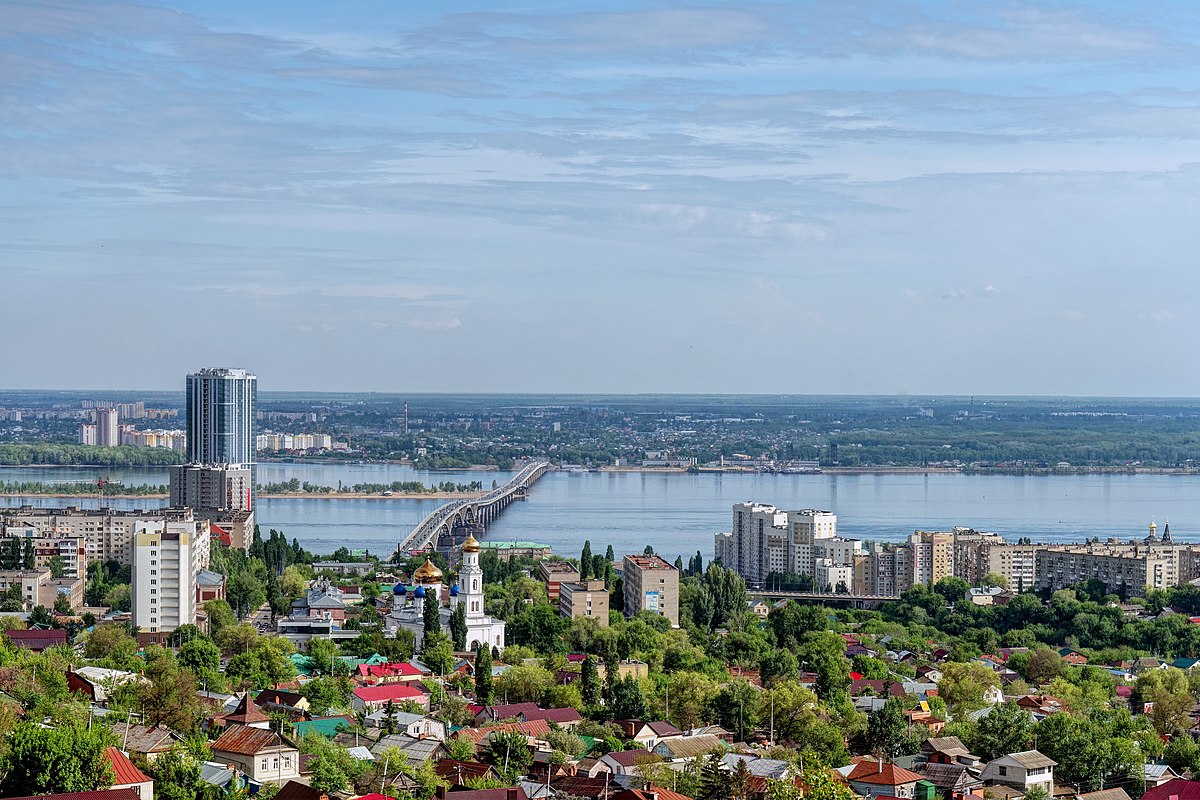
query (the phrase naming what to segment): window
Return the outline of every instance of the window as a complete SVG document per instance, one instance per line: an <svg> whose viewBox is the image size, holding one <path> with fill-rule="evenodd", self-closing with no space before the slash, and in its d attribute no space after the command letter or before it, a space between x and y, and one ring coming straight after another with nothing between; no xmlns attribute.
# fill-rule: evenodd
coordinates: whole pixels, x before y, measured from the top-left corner
<svg viewBox="0 0 1200 800"><path fill-rule="evenodd" d="M998 766L998 771L1000 776L1006 776L1007 774L1007 767L1003 766Z"/></svg>
<svg viewBox="0 0 1200 800"><path fill-rule="evenodd" d="M265 771L268 767L268 762L266 759L262 759L261 762L261 770Z"/></svg>

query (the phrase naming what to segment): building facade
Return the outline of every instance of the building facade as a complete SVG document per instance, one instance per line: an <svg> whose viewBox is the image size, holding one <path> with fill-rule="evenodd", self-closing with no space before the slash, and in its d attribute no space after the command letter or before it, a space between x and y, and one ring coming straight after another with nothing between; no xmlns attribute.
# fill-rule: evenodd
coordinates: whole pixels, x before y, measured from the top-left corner
<svg viewBox="0 0 1200 800"><path fill-rule="evenodd" d="M609 609L609 594L603 579L594 579L581 582L569 582L560 584L559 607L562 614L569 619L579 617L595 619L601 627L607 627L609 623L608 617Z"/></svg>
<svg viewBox="0 0 1200 800"><path fill-rule="evenodd" d="M657 555L625 555L623 562L624 584L624 603L626 616L632 616L641 611L649 611L667 618L673 627L679 627L679 573L673 566Z"/></svg>
<svg viewBox="0 0 1200 800"><path fill-rule="evenodd" d="M187 461L194 464L239 465L252 466L255 462L254 414L257 394L257 377L243 369L209 368L186 376L186 411Z"/></svg>
<svg viewBox="0 0 1200 800"><path fill-rule="evenodd" d="M170 466L170 506L175 507L185 507L218 510L247 510L251 508L253 489L250 466L241 465L187 464Z"/></svg>
<svg viewBox="0 0 1200 800"><path fill-rule="evenodd" d="M196 578L198 573L207 567L209 549L207 531L198 536L196 522L144 522L138 523L133 538L133 563L131 584L132 621L140 630L153 633L173 631L182 625L196 623Z"/></svg>
<svg viewBox="0 0 1200 800"><path fill-rule="evenodd" d="M197 537L206 539L209 535L209 522L187 509L122 510L112 509L87 510L76 507L52 509L25 507L0 509L0 528L35 529L40 536L57 536L63 538L83 538L85 551L81 563L77 567L77 574L82 575L89 561L115 561L123 565L132 565L131 541L138 522L195 522Z"/></svg>

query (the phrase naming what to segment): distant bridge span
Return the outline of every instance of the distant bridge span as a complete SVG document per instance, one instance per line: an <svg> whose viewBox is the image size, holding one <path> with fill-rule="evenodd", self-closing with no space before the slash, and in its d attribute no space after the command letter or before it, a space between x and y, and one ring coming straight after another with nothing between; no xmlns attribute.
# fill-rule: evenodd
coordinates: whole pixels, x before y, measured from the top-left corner
<svg viewBox="0 0 1200 800"><path fill-rule="evenodd" d="M402 555L412 551L430 549L443 534L450 534L454 528L478 524L485 526L495 519L515 499L525 499L528 490L551 466L549 461L536 461L527 465L504 485L475 498L454 500L439 506L426 516L398 546L397 552Z"/></svg>

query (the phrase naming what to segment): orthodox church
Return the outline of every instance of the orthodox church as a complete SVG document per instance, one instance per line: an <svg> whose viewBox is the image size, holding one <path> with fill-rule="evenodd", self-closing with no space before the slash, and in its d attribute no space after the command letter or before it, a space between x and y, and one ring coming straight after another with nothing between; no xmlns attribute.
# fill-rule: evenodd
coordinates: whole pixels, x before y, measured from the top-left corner
<svg viewBox="0 0 1200 800"><path fill-rule="evenodd" d="M425 563L413 572L413 587L398 583L393 590L392 610L385 619L385 631L392 636L399 628L413 631L419 652L424 634L423 613L425 598L429 593L435 593L439 601L440 624L443 632L450 636L450 615L459 604L464 605L467 630L467 650L475 650L481 645L504 648L505 623L486 615L484 609L483 572L479 564L480 544L472 535L462 543L462 562L458 576L458 582L447 590L443 583L444 573L427 558Z"/></svg>

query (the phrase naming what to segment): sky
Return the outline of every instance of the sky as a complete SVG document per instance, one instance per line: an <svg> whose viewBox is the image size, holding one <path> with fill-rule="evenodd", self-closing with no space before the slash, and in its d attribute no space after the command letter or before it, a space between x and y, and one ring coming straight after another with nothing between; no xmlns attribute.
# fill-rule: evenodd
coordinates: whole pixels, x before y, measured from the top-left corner
<svg viewBox="0 0 1200 800"><path fill-rule="evenodd" d="M1200 21L1193 2L631 2L421 3L369 2L0 2L0 290L6 319L0 338L0 387L174 389L201 366L241 366L258 373L262 390L497 392L671 392L1198 396L1200 205Z"/></svg>

